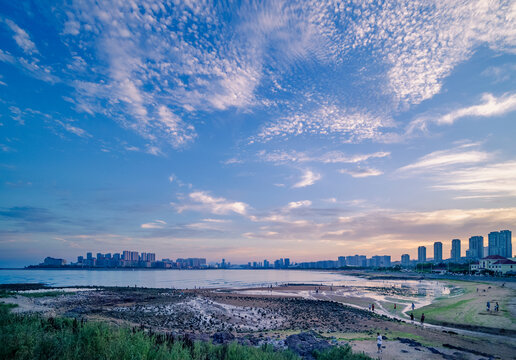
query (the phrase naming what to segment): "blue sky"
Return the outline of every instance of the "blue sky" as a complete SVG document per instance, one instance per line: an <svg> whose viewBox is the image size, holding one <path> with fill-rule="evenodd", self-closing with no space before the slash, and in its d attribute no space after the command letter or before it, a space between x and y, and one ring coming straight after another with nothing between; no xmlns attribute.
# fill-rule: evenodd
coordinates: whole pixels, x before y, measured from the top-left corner
<svg viewBox="0 0 516 360"><path fill-rule="evenodd" d="M514 230L516 219L516 3L509 1L408 1L388 2L278 1L217 3L206 1L83 1L63 2L2 2L0 15L0 266L18 266L36 262L49 255L73 259L84 252L153 251L160 257L198 256L240 262L287 257L297 261L355 254L391 254L395 260L404 252L416 256L418 246L442 240L447 255L452 237L466 241L471 236L505 228Z"/></svg>

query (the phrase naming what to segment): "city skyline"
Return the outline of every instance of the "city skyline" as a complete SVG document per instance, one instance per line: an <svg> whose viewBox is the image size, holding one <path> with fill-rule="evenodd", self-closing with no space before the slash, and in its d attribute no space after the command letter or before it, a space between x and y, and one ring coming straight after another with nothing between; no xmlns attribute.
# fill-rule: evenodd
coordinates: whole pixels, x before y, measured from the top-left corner
<svg viewBox="0 0 516 360"><path fill-rule="evenodd" d="M299 262L330 258L337 254L389 255L395 260L408 252L413 260L419 246L427 246L426 257L433 256L433 242L442 242L442 258L450 255L452 238L462 239L461 256L465 256L470 236L481 235L488 247L490 231L516 228L516 86L515 2L451 1L352 2L338 7L330 1L248 2L232 3L147 1L123 2L86 0L78 2L4 2L0 16L0 267L22 266L39 262L49 254L69 259L78 252L145 248L152 252L177 257L195 256L244 263L251 259L291 257ZM503 234L491 236L493 246L507 251Z"/></svg>
<svg viewBox="0 0 516 360"><path fill-rule="evenodd" d="M439 241L433 242L433 258L427 257L427 246L422 245L417 248L417 259L411 259L410 254L402 254L399 260L392 260L390 254L374 255L369 258L365 255L344 255L338 256L337 260L329 260L311 259L307 261L292 261L286 257L274 260L265 259L256 261L256 259L247 259L248 268L286 268L293 264L300 268L335 268L347 266L376 267L390 267L393 262L405 267L411 266L415 263L422 263L431 262L437 264L445 262L473 262L491 255L501 256L505 258L513 258L512 253L506 249L512 249L512 230L502 230L489 232L490 241L488 246L483 246L483 237L477 235L469 237L469 248L462 247L460 239L451 239L451 249L449 258L443 258L443 243ZM156 263L168 263L179 268L183 267L172 264L171 256L159 260L155 253L143 252L128 250L113 253L97 253L95 257L93 252L87 252L85 257L81 255L77 257L77 262L69 262L65 259L46 257L42 265L63 265L68 264L72 266L87 267L127 267L128 264L123 265L124 261L132 263L131 267L140 262L139 267L170 268L163 264L157 265ZM204 258L187 258L186 260L202 260L204 266L215 266L221 268L229 268L230 261L226 262L224 257L220 263L213 261L208 261ZM115 263L107 264L95 264L99 261L114 259ZM185 261L182 257L175 261L181 263ZM465 249L465 256L462 256L461 248ZM499 241L499 235L503 242ZM245 264L235 264L240 266ZM147 265L141 263L148 263Z"/></svg>

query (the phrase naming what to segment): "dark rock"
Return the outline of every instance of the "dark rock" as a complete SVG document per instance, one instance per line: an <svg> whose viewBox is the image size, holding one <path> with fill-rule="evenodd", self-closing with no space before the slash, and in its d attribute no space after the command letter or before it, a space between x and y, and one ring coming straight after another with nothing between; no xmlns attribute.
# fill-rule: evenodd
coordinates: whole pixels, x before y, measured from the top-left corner
<svg viewBox="0 0 516 360"><path fill-rule="evenodd" d="M402 338L398 337L397 340L404 344L406 344L412 347L422 346L423 345L419 342L412 339L404 338Z"/></svg>
<svg viewBox="0 0 516 360"><path fill-rule="evenodd" d="M216 333L212 336L213 342L215 344L224 344L229 343L235 340L235 336L232 333L228 332L221 331Z"/></svg>
<svg viewBox="0 0 516 360"><path fill-rule="evenodd" d="M290 350L299 355L304 359L311 360L315 359L314 354L315 351L323 351L327 349L331 346L327 341L319 337L318 334L313 331L305 332L290 336L285 339L285 344Z"/></svg>
<svg viewBox="0 0 516 360"><path fill-rule="evenodd" d="M247 346L253 345L249 339L245 338L238 338L237 340L238 344L242 345Z"/></svg>
<svg viewBox="0 0 516 360"><path fill-rule="evenodd" d="M184 335L184 339L188 340L192 342L200 341L203 342L208 342L210 341L210 337L208 334L198 333L188 333Z"/></svg>
<svg viewBox="0 0 516 360"><path fill-rule="evenodd" d="M441 352L436 349L432 347L427 347L427 349L431 352L435 354L441 354Z"/></svg>

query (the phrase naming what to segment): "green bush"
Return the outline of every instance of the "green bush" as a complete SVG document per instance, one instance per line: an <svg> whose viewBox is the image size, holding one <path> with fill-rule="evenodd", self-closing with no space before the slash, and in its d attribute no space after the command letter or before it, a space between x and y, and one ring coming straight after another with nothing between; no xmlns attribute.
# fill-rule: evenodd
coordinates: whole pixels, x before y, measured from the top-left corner
<svg viewBox="0 0 516 360"><path fill-rule="evenodd" d="M298 356L288 351L275 351L271 346L253 347L233 343L226 345L216 345L206 342L195 342L181 341L161 335L154 335L124 327L116 327L100 322L82 322L67 318L45 318L38 315L23 315L10 313L8 305L0 304L0 359L30 360L34 359L87 360L227 360L299 360ZM326 360L336 359L343 360L369 359L360 355L353 355L349 347L334 347L330 351L317 355L317 359Z"/></svg>
<svg viewBox="0 0 516 360"><path fill-rule="evenodd" d="M73 293L66 293L63 291L46 291L42 292L22 293L17 293L17 295L18 295L30 298L36 298L51 297L55 297L60 296L65 294L70 295L75 294Z"/></svg>
<svg viewBox="0 0 516 360"><path fill-rule="evenodd" d="M329 350L322 353L317 353L316 356L317 360L367 360L371 358L366 355L362 354L353 354L350 345L334 347Z"/></svg>
<svg viewBox="0 0 516 360"><path fill-rule="evenodd" d="M4 290L0 290L0 298L5 298L10 297L15 295L16 293L10 291Z"/></svg>

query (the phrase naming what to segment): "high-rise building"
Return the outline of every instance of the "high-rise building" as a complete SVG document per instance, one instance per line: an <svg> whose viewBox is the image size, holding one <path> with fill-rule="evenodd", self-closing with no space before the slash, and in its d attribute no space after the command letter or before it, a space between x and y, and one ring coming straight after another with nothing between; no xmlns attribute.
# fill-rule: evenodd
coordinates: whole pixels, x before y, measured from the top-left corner
<svg viewBox="0 0 516 360"><path fill-rule="evenodd" d="M480 259L484 257L483 255L484 247L484 240L483 236L473 236L469 238L469 250L468 257L472 259Z"/></svg>
<svg viewBox="0 0 516 360"><path fill-rule="evenodd" d="M93 253L89 252L87 254L87 260L92 260L93 258L92 254Z"/></svg>
<svg viewBox="0 0 516 360"><path fill-rule="evenodd" d="M418 262L426 262L426 247L424 246L419 246L418 249Z"/></svg>
<svg viewBox="0 0 516 360"><path fill-rule="evenodd" d="M391 267L391 256L389 255L384 255L380 257L381 264L379 265L382 267Z"/></svg>
<svg viewBox="0 0 516 360"><path fill-rule="evenodd" d="M401 266L406 267L408 267L410 264L410 255L408 254L403 254L401 257Z"/></svg>
<svg viewBox="0 0 516 360"><path fill-rule="evenodd" d="M508 258L512 258L512 235L511 231L507 230L502 230L499 232L493 232L489 233L488 238L488 245L489 249L488 251L489 255L499 255Z"/></svg>
<svg viewBox="0 0 516 360"><path fill-rule="evenodd" d="M500 239L499 241L502 254L500 255L507 258L511 258L513 257L512 250L512 234L510 230L501 230L500 233Z"/></svg>
<svg viewBox="0 0 516 360"><path fill-rule="evenodd" d="M264 260L263 263L263 267L265 268L269 268L270 266L270 262L268 260Z"/></svg>
<svg viewBox="0 0 516 360"><path fill-rule="evenodd" d="M499 232L493 231L488 234L488 251L489 255L500 255L499 252Z"/></svg>
<svg viewBox="0 0 516 360"><path fill-rule="evenodd" d="M143 262L155 262L155 253L142 253L140 257L140 260Z"/></svg>
<svg viewBox="0 0 516 360"><path fill-rule="evenodd" d="M345 267L346 265L346 260L345 256L339 256L338 259L338 266L341 267Z"/></svg>
<svg viewBox="0 0 516 360"><path fill-rule="evenodd" d="M122 256L124 261L139 261L139 259L138 252L134 251L130 251L124 250Z"/></svg>
<svg viewBox="0 0 516 360"><path fill-rule="evenodd" d="M284 261L284 267L287 268L290 266L290 260L289 258L285 258Z"/></svg>
<svg viewBox="0 0 516 360"><path fill-rule="evenodd" d="M452 261L459 261L461 258L461 243L460 239L454 239L453 238L452 243L451 253L450 253Z"/></svg>
<svg viewBox="0 0 516 360"><path fill-rule="evenodd" d="M435 263L439 263L442 262L442 242L434 242L434 261Z"/></svg>

